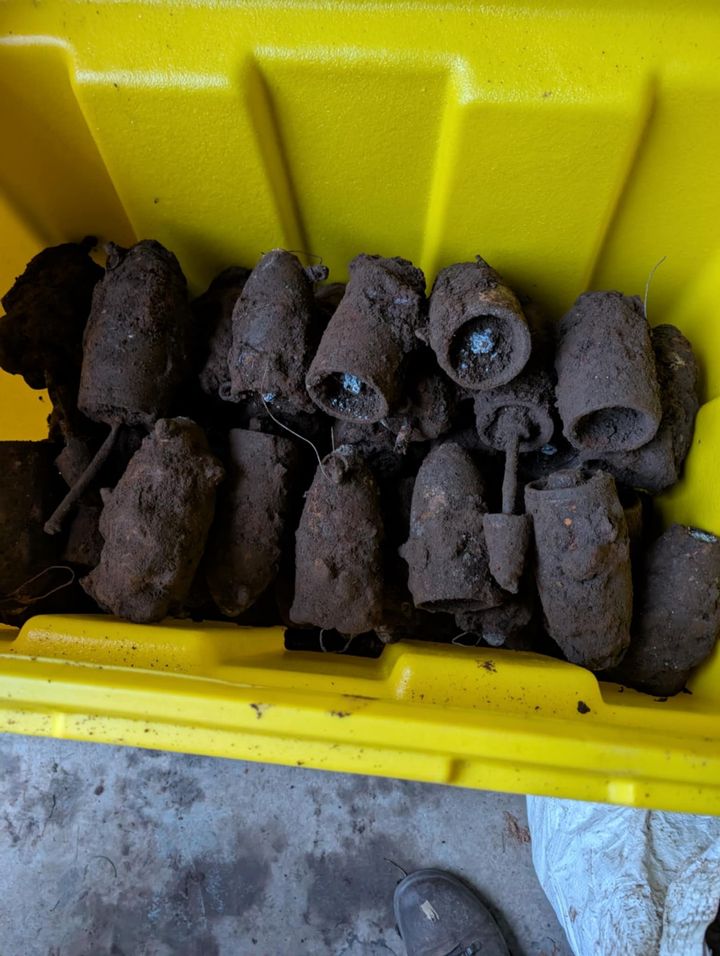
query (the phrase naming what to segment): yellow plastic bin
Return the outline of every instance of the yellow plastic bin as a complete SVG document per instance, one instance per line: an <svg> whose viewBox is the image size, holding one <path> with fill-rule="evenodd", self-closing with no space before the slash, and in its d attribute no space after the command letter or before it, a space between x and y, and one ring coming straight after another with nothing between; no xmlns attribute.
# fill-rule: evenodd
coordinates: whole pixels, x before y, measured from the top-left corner
<svg viewBox="0 0 720 956"><path fill-rule="evenodd" d="M29 0L6 0L0 8L0 288L6 289L39 247L92 233L124 243L155 236L177 253L196 291L224 265L253 262L273 245L322 254L337 280L358 250L409 257L432 278L442 266L480 253L557 316L584 289L610 287L641 294L653 263L667 255L651 289L650 320L676 323L691 338L703 361L705 398L683 484L661 503L666 517L720 532L720 304L720 9L716 2L575 2L486 5L425 0L365 3ZM689 693L664 702L604 683L580 668L531 655L415 644L389 646L378 661L284 651L281 632L175 622L143 628L100 617L37 617L19 631L0 629L0 729L15 731L697 812L720 812L720 653L692 677ZM48 405L14 377L0 377L0 439L44 437Z"/></svg>

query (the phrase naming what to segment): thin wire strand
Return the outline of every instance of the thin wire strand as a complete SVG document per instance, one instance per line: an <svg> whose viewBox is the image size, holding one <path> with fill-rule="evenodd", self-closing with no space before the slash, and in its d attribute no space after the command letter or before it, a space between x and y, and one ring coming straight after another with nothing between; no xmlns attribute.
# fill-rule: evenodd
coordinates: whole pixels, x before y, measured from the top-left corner
<svg viewBox="0 0 720 956"><path fill-rule="evenodd" d="M451 644L458 646L467 647L478 646L479 641L483 638L476 636L476 640L470 644L463 644L459 643L459 639L472 634L477 634L473 631L466 630L457 635L451 640Z"/></svg>
<svg viewBox="0 0 720 956"><path fill-rule="evenodd" d="M34 598L29 603L34 603L38 601L43 600L55 593L72 585L76 579L76 575L73 569L66 569L70 571L71 578L66 582L57 586L44 594Z"/></svg>
<svg viewBox="0 0 720 956"><path fill-rule="evenodd" d="M335 653L342 654L346 653L352 643L355 635L349 636L345 645L340 649L336 651L333 651L326 647L324 641L324 635L327 629L328 628L321 628L319 635L319 642L322 653Z"/></svg>
<svg viewBox="0 0 720 956"><path fill-rule="evenodd" d="M296 249L294 250L284 250L287 252L294 255L301 255L313 259L317 259L319 265L324 265L324 261L322 256L314 253L309 252L305 250L300 250Z"/></svg>
<svg viewBox="0 0 720 956"><path fill-rule="evenodd" d="M380 425L393 434L395 434L391 428L390 427L386 419L382 419L379 423Z"/></svg>
<svg viewBox="0 0 720 956"><path fill-rule="evenodd" d="M646 283L644 298L644 313L647 321L648 316L647 305L650 286L655 274L657 270L667 258L666 254L658 260L649 273Z"/></svg>
<svg viewBox="0 0 720 956"><path fill-rule="evenodd" d="M53 565L47 567L20 584L12 591L5 596L10 597L20 593L27 585L31 584L51 571L58 570L68 571L72 574L74 580L74 571L69 566L61 565Z"/></svg>
<svg viewBox="0 0 720 956"><path fill-rule="evenodd" d="M316 446L311 440L296 432L277 418L271 411L262 391L261 390L260 397L262 402L269 417L279 426L297 438L310 445L315 453L319 467L326 480L330 480L328 475L324 468L320 454ZM262 388L264 389L266 385L267 373L267 368L263 378L263 384Z"/></svg>
<svg viewBox="0 0 720 956"><path fill-rule="evenodd" d="M70 567L62 565L54 565L44 569L21 584L17 588L5 595L0 597L0 603L14 602L28 605L43 600L56 592L73 584L76 579L75 571ZM24 589L35 581L53 570L66 571L70 573L70 579L64 583L57 586L46 593L25 599L24 594Z"/></svg>

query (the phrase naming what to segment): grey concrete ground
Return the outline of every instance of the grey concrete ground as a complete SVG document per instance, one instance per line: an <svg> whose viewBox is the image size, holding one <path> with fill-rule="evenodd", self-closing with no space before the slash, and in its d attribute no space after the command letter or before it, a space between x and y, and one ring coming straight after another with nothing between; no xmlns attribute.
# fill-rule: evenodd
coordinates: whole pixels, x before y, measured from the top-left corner
<svg viewBox="0 0 720 956"><path fill-rule="evenodd" d="M0 738L0 956L321 956L405 954L392 917L391 896L400 874L388 859L409 870L428 865L450 868L474 884L497 909L515 955L564 956L570 954L557 921L533 874L523 798L452 788L110 747L7 736Z"/></svg>

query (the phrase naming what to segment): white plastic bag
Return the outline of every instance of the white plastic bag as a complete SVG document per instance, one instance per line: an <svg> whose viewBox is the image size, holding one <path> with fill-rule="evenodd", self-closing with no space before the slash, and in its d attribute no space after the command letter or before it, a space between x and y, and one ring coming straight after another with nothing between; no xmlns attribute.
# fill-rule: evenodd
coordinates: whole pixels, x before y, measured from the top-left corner
<svg viewBox="0 0 720 956"><path fill-rule="evenodd" d="M668 813L528 796L527 802L535 870L576 956L706 956L710 952L705 943L705 930L717 915L720 898L720 818Z"/></svg>

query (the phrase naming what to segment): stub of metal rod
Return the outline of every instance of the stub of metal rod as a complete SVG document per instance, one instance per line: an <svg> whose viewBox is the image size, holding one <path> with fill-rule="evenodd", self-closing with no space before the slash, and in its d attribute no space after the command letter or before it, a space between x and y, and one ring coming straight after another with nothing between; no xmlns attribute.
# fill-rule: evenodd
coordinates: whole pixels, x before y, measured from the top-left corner
<svg viewBox="0 0 720 956"><path fill-rule="evenodd" d="M72 487L44 525L45 534L53 535L60 532L66 519L79 500L87 490L95 479L111 453L122 425L120 422L115 422L111 427L110 431L88 466Z"/></svg>
<svg viewBox="0 0 720 956"><path fill-rule="evenodd" d="M571 662L596 670L603 670L618 663L628 646L633 606L628 533L625 516L612 477L605 472L558 471L525 487L525 504L533 520L535 547L535 574L548 632Z"/></svg>
<svg viewBox="0 0 720 956"><path fill-rule="evenodd" d="M504 514L509 515L514 514L516 509L519 436L517 432L508 437L505 453L505 466L502 489L502 509Z"/></svg>

